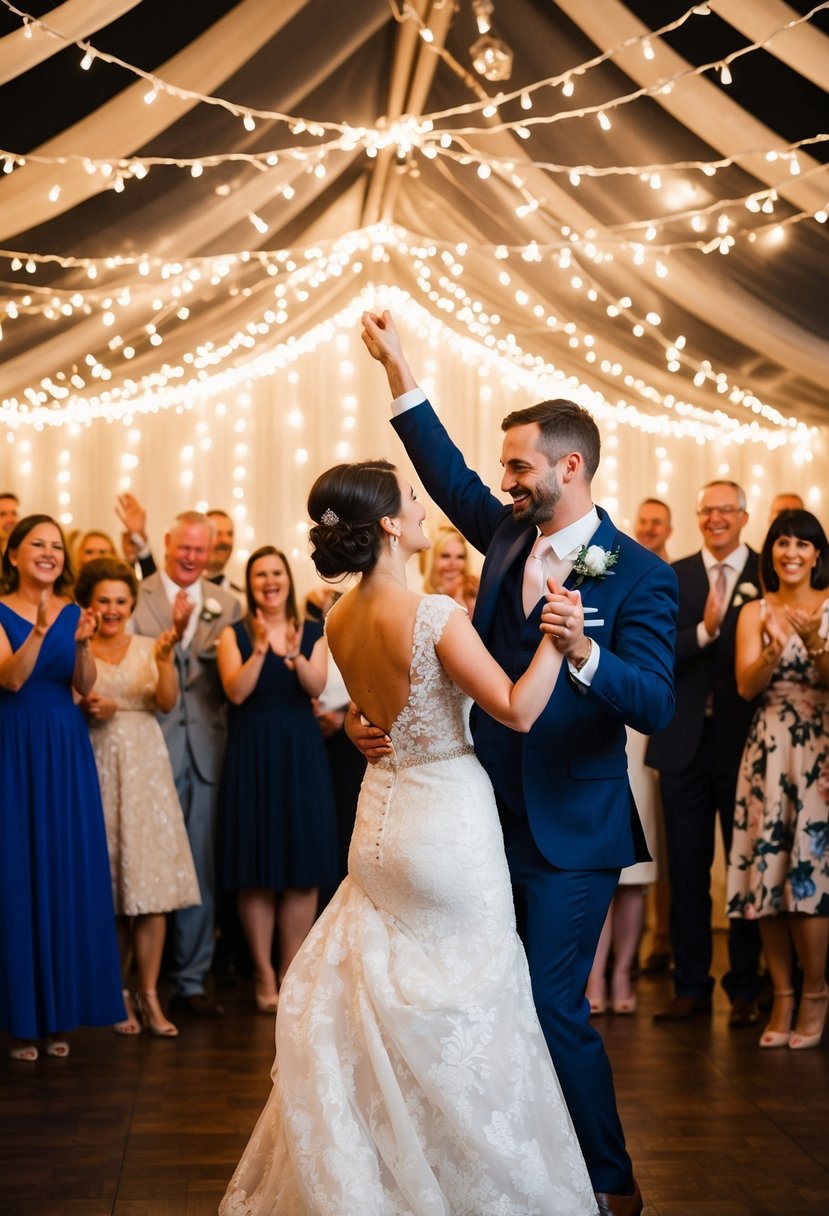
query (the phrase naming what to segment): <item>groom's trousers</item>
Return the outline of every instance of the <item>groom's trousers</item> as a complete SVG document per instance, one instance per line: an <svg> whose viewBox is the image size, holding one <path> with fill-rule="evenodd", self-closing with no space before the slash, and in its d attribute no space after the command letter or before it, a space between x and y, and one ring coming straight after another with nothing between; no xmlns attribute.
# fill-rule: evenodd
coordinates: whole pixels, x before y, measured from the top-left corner
<svg viewBox="0 0 829 1216"><path fill-rule="evenodd" d="M589 1021L589 1005L585 993L601 930L618 882L619 870L578 871L560 870L550 864L537 849L526 817L514 815L501 807L506 850L514 891L518 929L527 953L535 1006L595 1192L625 1195L633 1193L633 1172L617 1110L611 1069L602 1038Z"/></svg>

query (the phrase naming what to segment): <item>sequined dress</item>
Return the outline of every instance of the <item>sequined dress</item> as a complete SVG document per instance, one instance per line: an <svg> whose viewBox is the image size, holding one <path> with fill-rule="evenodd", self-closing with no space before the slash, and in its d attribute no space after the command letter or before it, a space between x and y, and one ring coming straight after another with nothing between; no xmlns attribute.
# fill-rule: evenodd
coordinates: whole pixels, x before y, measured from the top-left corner
<svg viewBox="0 0 829 1216"><path fill-rule="evenodd" d="M579 1216L597 1211L592 1188L533 1005L527 962L516 931L510 881L492 788L473 752L466 724L466 699L448 678L434 650L451 613L462 610L447 596L426 596L418 606L414 630L409 701L391 730L393 756L368 769L362 786L349 858L349 873L291 965L280 994L272 1091L220 1207L221 1216L341 1216Z"/></svg>
<svg viewBox="0 0 829 1216"><path fill-rule="evenodd" d="M117 703L118 710L110 719L90 722L90 734L100 780L116 914L127 916L164 912L200 904L201 898L181 806L176 792L167 749L155 712L154 694L158 679L153 638L135 635L121 661L114 665L96 656L97 676L94 692Z"/></svg>

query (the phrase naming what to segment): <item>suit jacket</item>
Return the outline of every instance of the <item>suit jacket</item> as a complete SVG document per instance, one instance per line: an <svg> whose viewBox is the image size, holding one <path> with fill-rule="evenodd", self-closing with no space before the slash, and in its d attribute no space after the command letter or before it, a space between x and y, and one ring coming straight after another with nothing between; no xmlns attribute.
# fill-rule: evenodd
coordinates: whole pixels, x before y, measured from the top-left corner
<svg viewBox="0 0 829 1216"><path fill-rule="evenodd" d="M229 592L202 579L203 604L212 599L222 606L220 615L209 620L200 617L189 648L176 645L175 651L180 687L178 703L168 714L157 714L168 748L174 775L178 778L184 767L189 751L199 775L208 783L218 783L225 749L227 704L220 681L216 661L216 644L222 629L240 617L239 603ZM172 627L172 611L159 572L140 582L137 606L133 617L135 632L154 637Z"/></svg>
<svg viewBox="0 0 829 1216"><path fill-rule="evenodd" d="M549 862L563 869L598 869L622 867L649 856L627 777L625 723L647 734L664 726L674 712L673 653L677 597L676 579L670 567L618 530L601 509L599 526L591 542L620 553L612 574L602 580L586 579L579 588L585 605L598 610L588 615L589 633L601 647L601 658L589 689L571 678L564 665L549 703L528 734L515 734L475 708L471 720L476 749L504 805L514 813L526 813L535 843ZM483 640L514 680L526 667L537 644L540 609L526 622L518 610L523 567L537 530L514 521L511 508L503 504L467 465L427 401L392 419L430 496L474 546L486 554L473 620Z"/></svg>
<svg viewBox="0 0 829 1216"><path fill-rule="evenodd" d="M715 725L715 762L736 774L757 701L745 702L737 692L735 672L736 625L743 596L738 589L748 583L754 590L754 597L760 594L758 554L749 548L749 554L723 618L717 639L706 647L699 647L696 628L703 617L710 581L700 551L673 564L678 580L680 594L676 652L676 714L668 726L650 739L646 755L648 765L670 774L681 774L692 764L701 740L708 706Z"/></svg>

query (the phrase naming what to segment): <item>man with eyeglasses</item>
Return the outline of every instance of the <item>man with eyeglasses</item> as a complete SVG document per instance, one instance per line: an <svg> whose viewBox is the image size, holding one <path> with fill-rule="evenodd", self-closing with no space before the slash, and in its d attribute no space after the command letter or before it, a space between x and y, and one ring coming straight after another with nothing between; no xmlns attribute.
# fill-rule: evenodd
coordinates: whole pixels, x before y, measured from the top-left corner
<svg viewBox="0 0 829 1216"><path fill-rule="evenodd" d="M671 724L651 737L645 761L659 771L671 889L670 930L675 963L673 1000L654 1015L657 1021L673 1021L711 1012L714 981L710 973L712 950L710 878L718 813L726 857L731 845L736 781L744 744L756 704L738 696L734 669L736 624L741 604L760 595L758 555L740 540L747 520L745 492L734 482L717 480L706 485L699 493L696 515L704 546L699 552L674 563L680 594L676 648L676 712ZM742 919L729 920L729 970L721 982L731 1002L730 1027L750 1026L758 1020L756 999L760 984L757 972L760 948L756 923Z"/></svg>

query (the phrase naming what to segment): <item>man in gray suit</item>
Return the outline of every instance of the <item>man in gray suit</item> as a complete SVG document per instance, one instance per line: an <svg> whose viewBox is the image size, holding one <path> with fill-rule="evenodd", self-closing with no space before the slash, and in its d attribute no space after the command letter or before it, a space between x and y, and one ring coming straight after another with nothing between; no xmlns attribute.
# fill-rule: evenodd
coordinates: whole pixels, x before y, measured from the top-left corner
<svg viewBox="0 0 829 1216"><path fill-rule="evenodd" d="M141 582L133 624L137 633L153 637L174 626L179 638L175 652L181 692L173 711L158 716L166 741L201 891L201 905L174 913L172 979L178 996L192 1013L204 1016L221 1016L222 1008L210 1002L205 994L205 982L213 959L215 910L215 847L218 807L218 787L226 741L226 704L216 665L216 648L222 628L240 617L240 606L232 594L202 578L211 551L212 522L200 512L188 511L177 516L165 538L164 568Z"/></svg>

